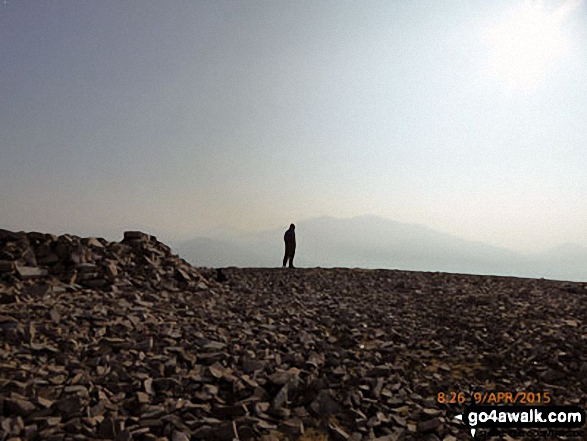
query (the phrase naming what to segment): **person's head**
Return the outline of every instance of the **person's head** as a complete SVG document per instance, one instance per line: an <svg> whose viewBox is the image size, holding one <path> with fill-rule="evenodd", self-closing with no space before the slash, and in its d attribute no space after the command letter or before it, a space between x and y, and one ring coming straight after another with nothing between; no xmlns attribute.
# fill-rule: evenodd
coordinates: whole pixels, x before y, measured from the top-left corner
<svg viewBox="0 0 587 441"><path fill-rule="evenodd" d="M295 225L293 224L294 223L290 224L290 230L294 230L295 229Z"/></svg>

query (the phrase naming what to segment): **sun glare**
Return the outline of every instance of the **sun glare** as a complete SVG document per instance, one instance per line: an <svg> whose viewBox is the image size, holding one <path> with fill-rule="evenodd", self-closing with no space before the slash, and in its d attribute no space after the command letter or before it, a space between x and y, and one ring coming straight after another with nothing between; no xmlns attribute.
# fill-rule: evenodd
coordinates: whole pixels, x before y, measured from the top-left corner
<svg viewBox="0 0 587 441"><path fill-rule="evenodd" d="M569 41L565 26L580 4L582 0L567 0L555 8L550 7L543 1L530 1L526 0L510 17L490 30L488 35L492 50L491 71L506 82L512 88L528 90L535 87L543 80L554 63L567 55L569 48Z"/></svg>

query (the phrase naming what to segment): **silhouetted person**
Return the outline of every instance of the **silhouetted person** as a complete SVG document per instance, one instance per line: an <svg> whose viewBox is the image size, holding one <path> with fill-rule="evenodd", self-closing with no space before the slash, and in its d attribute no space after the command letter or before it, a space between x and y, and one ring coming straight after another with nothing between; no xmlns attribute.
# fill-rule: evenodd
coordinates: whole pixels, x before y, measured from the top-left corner
<svg viewBox="0 0 587 441"><path fill-rule="evenodd" d="M296 244L295 235L295 225L291 224L289 228L285 233L284 237L285 245L285 255L283 261L283 267L285 267L288 260L289 262L289 267L294 269L293 261L295 253Z"/></svg>

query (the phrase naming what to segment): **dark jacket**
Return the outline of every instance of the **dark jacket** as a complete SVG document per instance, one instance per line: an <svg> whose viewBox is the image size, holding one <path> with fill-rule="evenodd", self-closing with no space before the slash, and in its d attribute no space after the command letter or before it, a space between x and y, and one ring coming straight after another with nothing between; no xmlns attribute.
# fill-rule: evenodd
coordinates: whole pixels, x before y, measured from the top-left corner
<svg viewBox="0 0 587 441"><path fill-rule="evenodd" d="M296 245L295 235L295 231L292 229L288 229L284 235L284 239L286 247L286 248L291 249L295 249Z"/></svg>

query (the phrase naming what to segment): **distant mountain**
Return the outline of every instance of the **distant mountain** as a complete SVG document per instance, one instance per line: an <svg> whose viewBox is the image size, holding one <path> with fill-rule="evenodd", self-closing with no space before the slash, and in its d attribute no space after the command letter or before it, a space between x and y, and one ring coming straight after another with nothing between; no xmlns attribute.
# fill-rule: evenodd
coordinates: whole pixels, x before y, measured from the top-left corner
<svg viewBox="0 0 587 441"><path fill-rule="evenodd" d="M569 263L574 263L587 262L587 248L573 243L566 243L555 247L539 255L541 258L550 260L554 259L560 262Z"/></svg>
<svg viewBox="0 0 587 441"><path fill-rule="evenodd" d="M297 248L295 262L299 267L343 267L384 268L408 270L500 275L587 281L587 248L571 244L566 244L541 254L529 257L504 248L467 240L420 225L402 223L374 216L361 216L348 219L321 217L296 223ZM229 266L250 267L280 267L283 256L283 234L289 225L285 225L282 229L257 232L245 232L225 229L220 233L174 244L172 249L196 266L221 267Z"/></svg>
<svg viewBox="0 0 587 441"><path fill-rule="evenodd" d="M556 279L576 281L587 281L587 248L576 244L569 243L565 243L539 254L534 255L530 260L532 267L542 274L548 275L548 277Z"/></svg>
<svg viewBox="0 0 587 441"><path fill-rule="evenodd" d="M197 238L172 245L172 249L183 258L194 265L202 267L224 267L228 266L247 267L259 267L276 266L279 261L279 251L274 243L271 246L271 252L268 247L260 242L256 243L247 242L229 237L227 239L203 237ZM270 259L271 254L275 254L275 259Z"/></svg>

